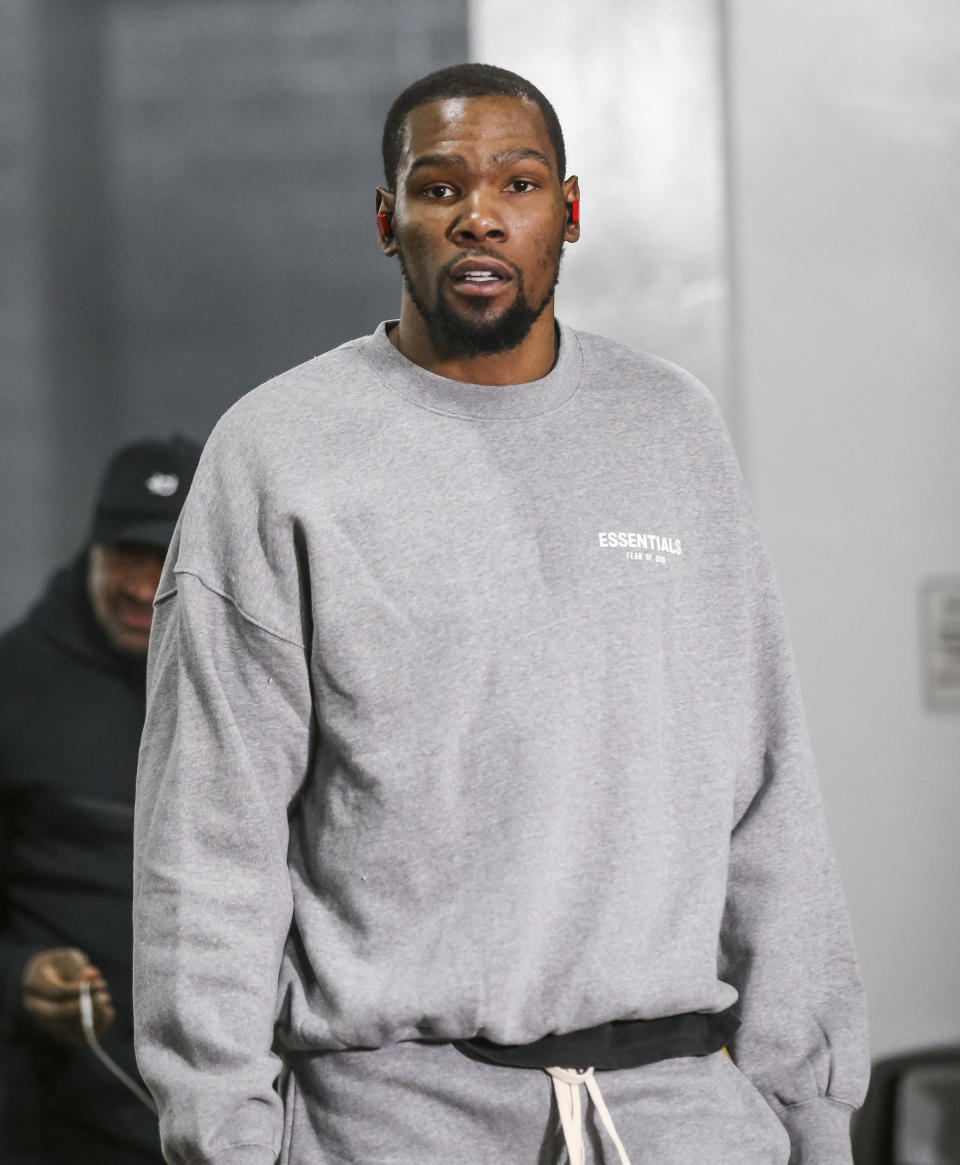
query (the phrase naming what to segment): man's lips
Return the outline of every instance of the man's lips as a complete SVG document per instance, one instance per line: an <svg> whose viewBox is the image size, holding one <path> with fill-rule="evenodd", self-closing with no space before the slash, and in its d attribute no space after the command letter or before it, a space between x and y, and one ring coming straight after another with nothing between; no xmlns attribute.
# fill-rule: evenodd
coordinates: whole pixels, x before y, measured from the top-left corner
<svg viewBox="0 0 960 1165"><path fill-rule="evenodd" d="M124 626L131 630L150 630L152 623L152 607L145 608L128 606L124 606L119 611L120 619Z"/></svg>
<svg viewBox="0 0 960 1165"><path fill-rule="evenodd" d="M513 273L507 265L495 259L482 257L460 259L450 269L448 273L451 282L458 293L469 296L489 297L499 294L514 278Z"/></svg>

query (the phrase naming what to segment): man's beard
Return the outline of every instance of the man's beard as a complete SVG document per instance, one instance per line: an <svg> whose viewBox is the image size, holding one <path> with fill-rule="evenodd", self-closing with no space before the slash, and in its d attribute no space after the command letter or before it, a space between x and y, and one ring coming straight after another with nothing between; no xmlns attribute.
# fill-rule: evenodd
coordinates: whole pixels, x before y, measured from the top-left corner
<svg viewBox="0 0 960 1165"><path fill-rule="evenodd" d="M528 335L533 325L553 298L559 275L562 251L561 247L552 284L547 294L536 308L526 298L523 276L521 270L491 249L470 250L471 257L487 254L510 267L516 284L516 293L512 304L502 313L489 319L480 316L474 319L464 318L453 309L443 295L443 282L449 271L463 256L457 256L446 264L437 275L434 307L429 306L414 287L407 270L402 250L397 251L406 288L425 323L430 340L438 351L447 357L470 358L481 355L492 355L516 348Z"/></svg>

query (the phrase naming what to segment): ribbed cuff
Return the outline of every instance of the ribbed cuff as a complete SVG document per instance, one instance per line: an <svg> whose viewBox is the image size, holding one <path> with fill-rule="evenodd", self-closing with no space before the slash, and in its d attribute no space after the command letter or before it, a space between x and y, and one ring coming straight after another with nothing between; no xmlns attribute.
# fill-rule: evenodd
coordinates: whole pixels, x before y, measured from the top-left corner
<svg viewBox="0 0 960 1165"><path fill-rule="evenodd" d="M205 1159L205 1165L275 1165L278 1156L277 1152L262 1144L243 1144L219 1151L216 1155Z"/></svg>
<svg viewBox="0 0 960 1165"><path fill-rule="evenodd" d="M826 1098L819 1098L814 1100L779 1110L778 1114L790 1137L791 1147L790 1165L852 1165L852 1154L850 1134L850 1121L853 1111L851 1106Z"/></svg>

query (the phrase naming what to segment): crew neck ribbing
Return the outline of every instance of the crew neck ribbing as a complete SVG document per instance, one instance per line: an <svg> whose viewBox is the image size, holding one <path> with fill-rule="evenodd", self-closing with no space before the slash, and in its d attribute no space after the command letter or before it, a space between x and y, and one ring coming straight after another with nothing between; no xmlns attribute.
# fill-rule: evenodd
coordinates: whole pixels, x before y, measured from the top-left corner
<svg viewBox="0 0 960 1165"><path fill-rule="evenodd" d="M454 380L429 371L407 359L390 342L387 332L397 321L383 321L373 334L355 342L360 352L386 387L411 403L425 409L467 419L486 420L516 420L548 413L565 404L578 390L582 375L582 354L576 333L558 322L559 346L557 360L550 372L539 380L504 386L489 386Z"/></svg>

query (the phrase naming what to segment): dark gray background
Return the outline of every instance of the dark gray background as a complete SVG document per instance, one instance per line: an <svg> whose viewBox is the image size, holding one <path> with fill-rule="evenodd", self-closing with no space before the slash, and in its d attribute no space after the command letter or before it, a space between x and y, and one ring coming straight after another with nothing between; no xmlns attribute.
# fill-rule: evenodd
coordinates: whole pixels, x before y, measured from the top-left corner
<svg viewBox="0 0 960 1165"><path fill-rule="evenodd" d="M179 430L202 440L225 407L270 376L371 328L398 309L399 271L376 248L373 189L380 180L379 137L388 104L407 83L433 68L467 58L466 0L222 0L200 4L192 0L3 0L0 9L0 327L3 375L0 430L3 551L0 557L0 626L14 619L38 590L46 573L78 545L101 466L111 451L127 439Z"/></svg>

